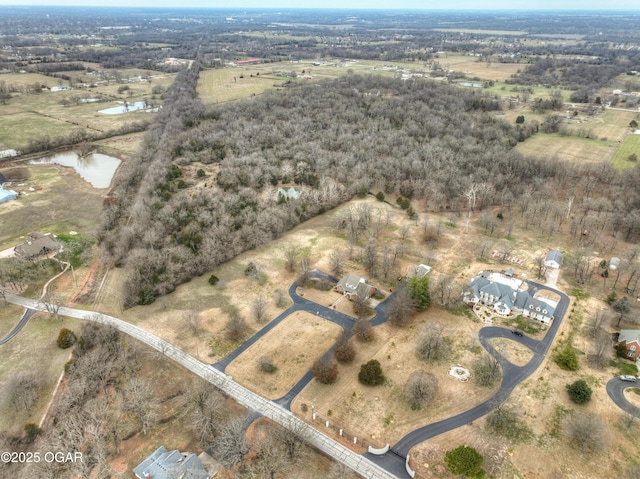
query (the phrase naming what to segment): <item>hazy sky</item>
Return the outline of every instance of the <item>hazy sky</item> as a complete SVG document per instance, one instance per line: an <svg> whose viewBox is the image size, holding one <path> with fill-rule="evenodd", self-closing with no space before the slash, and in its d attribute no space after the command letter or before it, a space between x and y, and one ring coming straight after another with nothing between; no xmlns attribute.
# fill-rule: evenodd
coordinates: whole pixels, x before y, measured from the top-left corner
<svg viewBox="0 0 640 479"><path fill-rule="evenodd" d="M623 9L640 11L640 0L634 0L480 0L327 0L169 0L0 0L0 5L55 5L92 6L110 6L177 7L232 8L342 8L365 9L471 9L540 10L544 9L565 10L605 9L610 10Z"/></svg>

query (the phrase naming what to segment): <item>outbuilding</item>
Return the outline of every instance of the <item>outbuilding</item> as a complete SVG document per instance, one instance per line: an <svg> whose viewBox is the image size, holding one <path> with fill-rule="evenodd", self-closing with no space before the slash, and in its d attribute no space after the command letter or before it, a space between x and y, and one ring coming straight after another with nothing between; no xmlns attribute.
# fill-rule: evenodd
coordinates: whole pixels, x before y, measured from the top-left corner
<svg viewBox="0 0 640 479"><path fill-rule="evenodd" d="M7 190L0 188L0 204L3 203L13 200L17 200L17 194L16 192L11 190Z"/></svg>

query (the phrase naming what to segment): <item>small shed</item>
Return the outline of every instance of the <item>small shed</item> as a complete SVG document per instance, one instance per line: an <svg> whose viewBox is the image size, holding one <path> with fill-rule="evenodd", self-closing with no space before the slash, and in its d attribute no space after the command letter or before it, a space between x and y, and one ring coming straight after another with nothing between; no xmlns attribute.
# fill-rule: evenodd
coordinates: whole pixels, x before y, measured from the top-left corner
<svg viewBox="0 0 640 479"><path fill-rule="evenodd" d="M563 257L562 253L558 250L551 250L546 255L544 263L546 267L555 268L559 268L562 262Z"/></svg>
<svg viewBox="0 0 640 479"><path fill-rule="evenodd" d="M0 204L3 203L13 200L17 200L17 194L16 192L11 190L7 190L0 188Z"/></svg>
<svg viewBox="0 0 640 479"><path fill-rule="evenodd" d="M616 257L612 257L609 263L609 269L612 271L614 271L618 269L620 262L620 258Z"/></svg>

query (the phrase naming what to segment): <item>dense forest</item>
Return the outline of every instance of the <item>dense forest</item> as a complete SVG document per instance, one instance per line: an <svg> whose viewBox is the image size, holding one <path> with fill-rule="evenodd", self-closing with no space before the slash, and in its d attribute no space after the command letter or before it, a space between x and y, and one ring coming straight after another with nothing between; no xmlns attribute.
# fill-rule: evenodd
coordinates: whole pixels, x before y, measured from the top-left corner
<svg viewBox="0 0 640 479"><path fill-rule="evenodd" d="M167 94L167 104L157 122L147 131L144 148L122 173L124 189L110 202L103 221L102 238L115 264L129 266L131 273L126 288L128 305L145 303L246 250L264 244L301 222L358 195L365 195L371 188L423 203L427 210L459 214L466 209L469 189L475 191L475 208L519 209L529 224L553 233L566 221L563 203L570 197L585 208L584 216L572 220L574 233L590 224L594 229L620 231L628 238L640 231L640 197L636 187L640 169L620 175L605 165L559 163L551 158L526 158L513 150L519 131L490 112L501 107L496 98L471 90L462 90L431 81L407 81L353 75L320 84L296 86L240 102L206 109L200 104L195 93L198 66L182 72ZM301 185L301 198L287 200L276 195L276 187L284 183ZM203 167L212 172L204 185L193 172Z"/></svg>

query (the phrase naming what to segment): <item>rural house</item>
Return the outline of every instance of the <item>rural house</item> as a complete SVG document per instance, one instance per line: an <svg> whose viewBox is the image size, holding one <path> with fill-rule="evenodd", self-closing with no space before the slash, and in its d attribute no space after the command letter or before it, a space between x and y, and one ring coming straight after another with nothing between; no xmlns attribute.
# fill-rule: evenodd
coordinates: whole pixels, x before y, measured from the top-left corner
<svg viewBox="0 0 640 479"><path fill-rule="evenodd" d="M520 314L526 317L547 323L554 319L555 306L549 302L530 294L528 290L519 290L524 281L513 278L513 273L509 275L495 272L487 272L483 271L470 282L463 290L463 301L472 306L480 304L492 309L497 313L504 316L512 314Z"/></svg>
<svg viewBox="0 0 640 479"><path fill-rule="evenodd" d="M624 343L627 351L626 357L629 359L636 360L640 357L640 330L621 330L618 339L618 344Z"/></svg>
<svg viewBox="0 0 640 479"><path fill-rule="evenodd" d="M349 273L338 282L335 289L350 298L356 296L362 300L365 301L375 294L376 288L368 284L365 278Z"/></svg>
<svg viewBox="0 0 640 479"><path fill-rule="evenodd" d="M170 479L174 478L189 479L209 479L210 475L208 474L198 456L192 453L183 454L176 450L169 451L163 446L160 447L135 468L132 470L138 479Z"/></svg>
<svg viewBox="0 0 640 479"><path fill-rule="evenodd" d="M407 279L409 279L415 276L417 279L421 279L425 276L429 274L432 268L429 266L422 264L420 264L416 266L411 268L411 269L407 275Z"/></svg>
<svg viewBox="0 0 640 479"><path fill-rule="evenodd" d="M42 257L47 256L52 253L56 254L63 249L61 242L60 244L51 233L43 234L37 232L33 232L28 234L26 242L13 248L16 257L28 260L36 260Z"/></svg>
<svg viewBox="0 0 640 479"><path fill-rule="evenodd" d="M559 268L562 262L563 257L562 253L558 250L552 250L547 253L544 262L544 266L551 268Z"/></svg>

